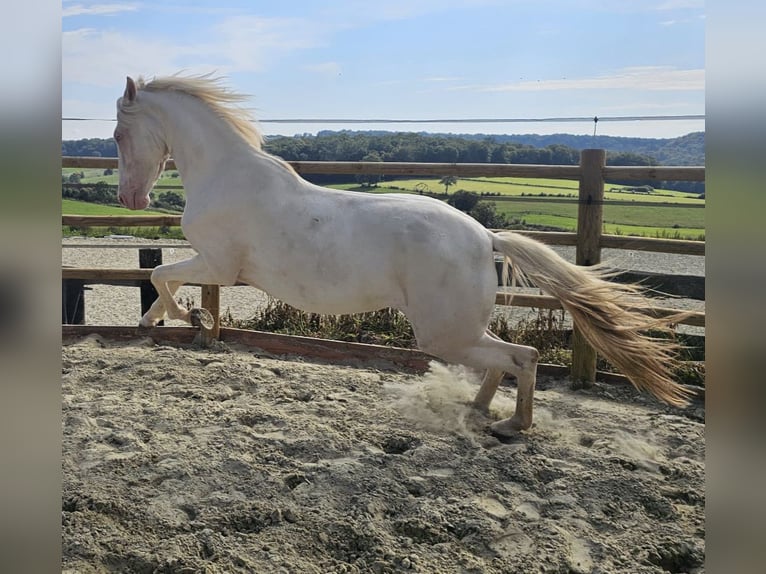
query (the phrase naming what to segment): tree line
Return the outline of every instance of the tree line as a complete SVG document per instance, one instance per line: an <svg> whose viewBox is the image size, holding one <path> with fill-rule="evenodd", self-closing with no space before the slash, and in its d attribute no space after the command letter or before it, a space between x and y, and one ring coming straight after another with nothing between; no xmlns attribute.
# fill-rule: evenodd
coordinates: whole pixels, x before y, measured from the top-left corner
<svg viewBox="0 0 766 574"><path fill-rule="evenodd" d="M288 161L385 161L439 163L478 163L576 165L579 161L580 149L559 143L549 143L543 147L504 139L512 136L491 136L477 137L416 133L332 131L315 135L277 136L267 138L264 146L267 151ZM116 157L117 149L113 139L91 139L62 141L62 155ZM660 161L652 155L624 150L614 151L607 149L607 165L660 165ZM647 185L696 193L704 193L704 182L609 181L614 184ZM306 178L317 184L350 183L375 183L371 181L359 182L354 175L335 175L313 174ZM676 138L697 147L700 138L693 133L684 138ZM658 140L668 150L671 140Z"/></svg>

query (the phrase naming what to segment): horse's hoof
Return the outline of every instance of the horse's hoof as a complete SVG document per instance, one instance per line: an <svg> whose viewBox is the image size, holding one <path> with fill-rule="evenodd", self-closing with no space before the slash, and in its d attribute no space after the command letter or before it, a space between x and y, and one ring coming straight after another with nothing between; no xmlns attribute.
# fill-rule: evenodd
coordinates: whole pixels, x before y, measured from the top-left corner
<svg viewBox="0 0 766 574"><path fill-rule="evenodd" d="M493 435L505 438L513 438L519 436L522 432L528 428L523 426L519 421L512 417L495 422L490 425L490 430Z"/></svg>
<svg viewBox="0 0 766 574"><path fill-rule="evenodd" d="M215 321L212 315L207 309L201 308L194 308L190 310L189 319L191 325L209 330L213 328L215 324Z"/></svg>

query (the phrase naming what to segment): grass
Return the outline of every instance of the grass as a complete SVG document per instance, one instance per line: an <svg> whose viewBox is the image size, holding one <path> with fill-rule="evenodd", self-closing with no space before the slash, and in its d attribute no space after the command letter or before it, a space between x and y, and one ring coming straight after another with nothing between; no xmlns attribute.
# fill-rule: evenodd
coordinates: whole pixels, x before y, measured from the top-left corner
<svg viewBox="0 0 766 574"><path fill-rule="evenodd" d="M686 209L682 207L637 207L617 205L605 205L603 218L605 234L632 235L652 237L664 237L695 240L704 238L704 209ZM504 214L509 220L514 219L522 221L527 225L543 226L568 231L575 231L577 227L577 204L516 201L512 202L496 201L497 212Z"/></svg>
<svg viewBox="0 0 766 574"><path fill-rule="evenodd" d="M62 199L62 213L68 215L98 216L105 215L137 215L136 211L121 207L87 202L69 199ZM149 214L161 214L165 215L166 213L156 210L148 209L145 211Z"/></svg>
<svg viewBox="0 0 766 574"><path fill-rule="evenodd" d="M509 220L521 221L527 225L575 232L577 224L577 181L569 180L522 178L463 178L449 189L499 194L485 199L495 202L498 212L506 215ZM704 201L691 194L668 190L656 190L648 196L607 190L604 198L626 201L655 202L658 206L605 205L604 210L604 232L612 234L702 240L705 234L705 209L686 209L684 205L704 205ZM394 191L416 193L420 188L440 193L444 190L438 179L416 178L383 182L377 187L367 191L382 193ZM62 205L63 212L69 214L98 215L131 213L116 207L102 213L98 207L86 208L80 201ZM115 186L119 175L103 176L103 169L82 169L66 168L61 173L84 172L82 183L95 183L101 180ZM174 172L164 172L157 185L170 186L183 193L181 178L171 176ZM571 203L522 201L522 195L533 196L544 194L559 199L564 198L571 199ZM360 189L355 183L331 186L338 189ZM607 184L607 189L623 189L627 187ZM504 202L503 198L515 198Z"/></svg>
<svg viewBox="0 0 766 574"><path fill-rule="evenodd" d="M460 178L455 185L450 187L450 193L459 189L480 193L489 193L504 196L541 195L541 194L577 197L579 182L575 180L541 179L534 178ZM704 200L699 199L697 195L671 190L655 189L653 193L647 195L631 193L627 191L608 191L612 189L625 190L631 186L606 184L605 198L612 200L630 200L652 202L664 202L696 204L704 204ZM402 191L416 192L421 187L433 193L444 193L444 186L439 183L439 179L429 178L416 178L381 182L376 190L377 192ZM355 187L349 184L346 188Z"/></svg>
<svg viewBox="0 0 766 574"><path fill-rule="evenodd" d="M119 227L115 226L109 227L92 227L82 228L71 226L62 226L62 235L66 237L73 236L81 236L98 237L106 235L127 235L155 239L164 238L185 239L180 227ZM71 215L96 216L120 215L135 216L137 212L126 208L67 199L62 199L62 214ZM156 210L148 209L141 214L149 214L166 215L168 213Z"/></svg>
<svg viewBox="0 0 766 574"><path fill-rule="evenodd" d="M480 193L499 194L483 198L488 201L494 201L498 212L504 214L510 220L522 221L526 225L570 231L575 231L577 226L577 199L579 182L571 180L520 178L469 178L460 180L449 190L454 193L458 189ZM614 234L699 240L705 239L705 210L685 207L704 205L705 201L692 194L669 190L656 189L649 195L631 193L627 191L605 191L605 199L649 203L657 203L658 206L604 205L604 233ZM394 191L416 193L420 190L443 194L444 188L437 179L416 178L383 182L371 191L382 193ZM528 196L545 196L557 199L568 199L572 202L556 202L524 201L521 195ZM624 190L629 186L607 185L607 189ZM357 186L351 184L337 187L354 190Z"/></svg>

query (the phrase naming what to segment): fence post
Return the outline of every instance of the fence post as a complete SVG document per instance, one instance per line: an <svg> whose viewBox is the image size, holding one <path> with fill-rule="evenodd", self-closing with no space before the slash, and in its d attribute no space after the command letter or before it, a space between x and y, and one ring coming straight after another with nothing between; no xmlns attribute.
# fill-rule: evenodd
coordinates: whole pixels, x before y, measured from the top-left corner
<svg viewBox="0 0 766 574"><path fill-rule="evenodd" d="M158 248L139 248L139 268L153 268L162 264L162 250ZM140 281L141 317L145 314L153 303L158 298L158 294L150 280ZM164 326L164 321L158 321L157 326Z"/></svg>
<svg viewBox="0 0 766 574"><path fill-rule="evenodd" d="M77 279L62 279L62 324L76 324L81 325L85 323L85 316L84 281Z"/></svg>
<svg viewBox="0 0 766 574"><path fill-rule="evenodd" d="M594 265L601 262L601 251L600 244L603 221L604 182L602 169L606 164L606 151L602 149L586 149L581 152L580 164L581 172L579 187L579 195L576 258L576 264L586 266ZM597 354L595 350L590 346L576 327L573 329L571 377L575 388L590 387L595 382Z"/></svg>
<svg viewBox="0 0 766 574"><path fill-rule="evenodd" d="M210 336L215 339L218 339L220 334L220 285L202 285L201 298L201 307L208 310L211 314L214 321L212 329L210 331Z"/></svg>

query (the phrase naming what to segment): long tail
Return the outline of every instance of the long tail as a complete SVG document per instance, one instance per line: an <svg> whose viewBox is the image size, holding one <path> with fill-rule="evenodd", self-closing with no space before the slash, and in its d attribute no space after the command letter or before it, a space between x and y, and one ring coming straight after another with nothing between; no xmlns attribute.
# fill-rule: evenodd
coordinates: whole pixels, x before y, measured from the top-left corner
<svg viewBox="0 0 766 574"><path fill-rule="evenodd" d="M511 260L514 274L521 280L529 280L549 294L558 298L586 340L600 353L630 379L637 389L649 392L664 402L677 406L685 405L690 392L672 380L673 369L678 365L677 353L680 347L671 341L648 336L642 332L649 329L670 332L668 325L682 318L684 313L660 319L645 314L635 309L640 306L651 307L638 287L610 282L604 279L609 274L601 268L576 266L565 260L549 247L528 237L510 232L492 233L494 249Z"/></svg>

